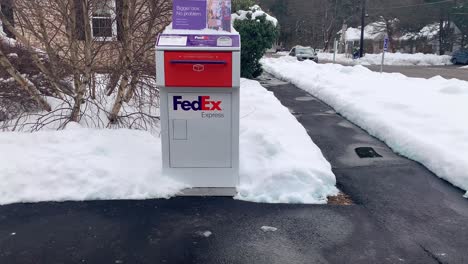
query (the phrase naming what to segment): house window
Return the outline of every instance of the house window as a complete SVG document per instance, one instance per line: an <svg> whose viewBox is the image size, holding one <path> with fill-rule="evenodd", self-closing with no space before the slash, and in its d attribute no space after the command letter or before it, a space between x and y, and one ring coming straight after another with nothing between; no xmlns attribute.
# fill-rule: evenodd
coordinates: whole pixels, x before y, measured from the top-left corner
<svg viewBox="0 0 468 264"><path fill-rule="evenodd" d="M116 40L117 34L116 8L116 4L115 0L99 0L95 2L95 5L92 9L92 22L91 20L93 38L96 40L109 41Z"/></svg>

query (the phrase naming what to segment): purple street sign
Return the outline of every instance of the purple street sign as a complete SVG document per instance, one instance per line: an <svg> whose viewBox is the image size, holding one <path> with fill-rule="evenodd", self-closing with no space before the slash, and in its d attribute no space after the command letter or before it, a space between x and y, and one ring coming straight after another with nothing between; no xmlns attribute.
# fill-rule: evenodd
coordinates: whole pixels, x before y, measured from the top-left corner
<svg viewBox="0 0 468 264"><path fill-rule="evenodd" d="M207 24L207 0L173 0L173 29L181 29L196 30L205 29Z"/></svg>

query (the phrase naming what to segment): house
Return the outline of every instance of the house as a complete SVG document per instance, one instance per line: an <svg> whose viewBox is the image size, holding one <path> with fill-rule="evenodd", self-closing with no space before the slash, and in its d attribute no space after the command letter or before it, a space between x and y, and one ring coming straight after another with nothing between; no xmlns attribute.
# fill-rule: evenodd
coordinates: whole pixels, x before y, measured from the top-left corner
<svg viewBox="0 0 468 264"><path fill-rule="evenodd" d="M438 54L440 50L440 42L439 38L440 30L440 23L436 22L425 26L418 32L411 32L405 34L399 38L399 51L406 53L427 53ZM451 22L448 24L444 21L444 26L447 32L446 51L451 52L460 49L463 41L463 35L461 31L455 23Z"/></svg>
<svg viewBox="0 0 468 264"><path fill-rule="evenodd" d="M172 9L170 0L46 0L39 1L21 0L0 0L3 15L14 28L17 34L12 33L7 24L1 27L7 37L18 39L18 33L21 38L19 42L27 42L29 46L42 50L48 53L55 53L61 60L70 61L76 55L79 62L102 68L115 67L122 59L122 50L132 50L130 60L146 61L150 63L154 61L154 43L157 35L170 21ZM78 54L73 55L73 51L77 50ZM123 4L127 2L126 9Z"/></svg>
<svg viewBox="0 0 468 264"><path fill-rule="evenodd" d="M404 53L421 53L438 54L440 49L439 32L439 23L433 23L423 27L420 31L407 33L402 35L401 32L393 32L392 51L396 51ZM387 34L387 29L384 22L374 22L369 24L365 27L364 34L365 43L364 48L365 53L378 53L382 52L383 41ZM446 21L443 27L446 27L447 37L445 43L445 51L450 52L460 49L463 42L463 35L461 31L455 23L451 22L448 25ZM340 31L337 33L343 41L344 38L347 41L342 43L341 51L344 52L346 48L347 54L351 54L353 49L360 46L361 31L360 27L356 28L349 27L346 31L344 35Z"/></svg>
<svg viewBox="0 0 468 264"><path fill-rule="evenodd" d="M382 51L382 44L384 39L386 35L386 26L384 22L373 22L364 27L364 41L365 39L364 52L367 53L378 53ZM340 30L337 34L341 40L341 48L342 52L345 52L345 48L347 54L352 54L353 48L357 48L360 46L361 32L361 27L356 28L350 27L346 29L344 36L342 33L343 30ZM347 45L342 45L345 43Z"/></svg>

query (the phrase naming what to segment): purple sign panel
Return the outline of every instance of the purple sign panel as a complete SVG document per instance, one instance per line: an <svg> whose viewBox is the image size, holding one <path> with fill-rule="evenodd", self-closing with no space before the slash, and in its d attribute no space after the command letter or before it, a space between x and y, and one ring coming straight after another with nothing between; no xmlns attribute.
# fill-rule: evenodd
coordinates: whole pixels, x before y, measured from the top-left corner
<svg viewBox="0 0 468 264"><path fill-rule="evenodd" d="M176 46L199 47L240 47L240 35L177 35L171 34L169 35L162 35L159 37L158 46Z"/></svg>
<svg viewBox="0 0 468 264"><path fill-rule="evenodd" d="M173 0L173 29L181 29L196 30L205 29L207 24L207 0Z"/></svg>

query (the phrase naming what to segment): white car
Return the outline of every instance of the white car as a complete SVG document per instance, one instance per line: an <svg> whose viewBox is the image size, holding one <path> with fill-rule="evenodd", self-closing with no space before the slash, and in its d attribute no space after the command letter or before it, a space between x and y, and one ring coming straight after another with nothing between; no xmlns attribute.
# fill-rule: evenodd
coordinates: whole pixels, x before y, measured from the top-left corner
<svg viewBox="0 0 468 264"><path fill-rule="evenodd" d="M308 60L312 60L317 63L318 63L318 56L314 49L313 49L310 47L296 46L292 48L289 54L291 56L295 57L300 61Z"/></svg>

